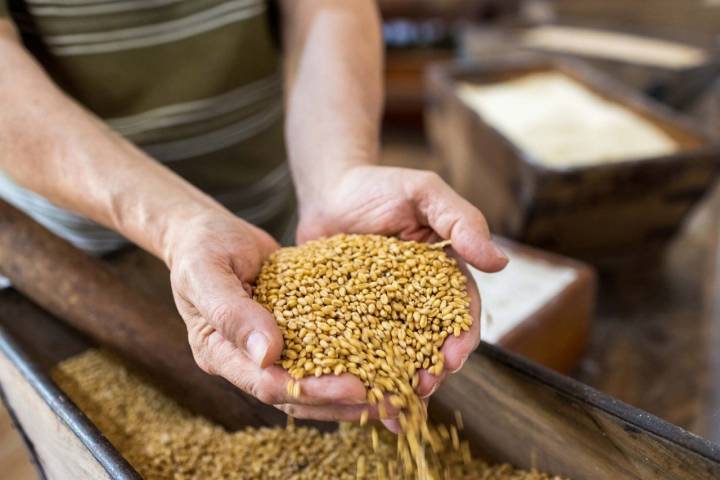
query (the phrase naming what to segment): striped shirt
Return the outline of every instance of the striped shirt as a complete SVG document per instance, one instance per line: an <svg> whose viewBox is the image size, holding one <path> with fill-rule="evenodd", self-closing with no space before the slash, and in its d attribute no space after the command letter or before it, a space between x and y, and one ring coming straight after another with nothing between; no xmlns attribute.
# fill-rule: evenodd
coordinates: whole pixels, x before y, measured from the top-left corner
<svg viewBox="0 0 720 480"><path fill-rule="evenodd" d="M282 128L282 90L277 49L273 40L267 5L263 0L0 0L0 17L9 16L19 30L25 47L35 56L58 86L130 141L247 220L271 230L277 237L293 210L292 187L285 157ZM125 242L117 234L55 206L43 198L13 183L7 176L0 174L0 196L28 212L47 227L85 249L98 252L110 251Z"/></svg>

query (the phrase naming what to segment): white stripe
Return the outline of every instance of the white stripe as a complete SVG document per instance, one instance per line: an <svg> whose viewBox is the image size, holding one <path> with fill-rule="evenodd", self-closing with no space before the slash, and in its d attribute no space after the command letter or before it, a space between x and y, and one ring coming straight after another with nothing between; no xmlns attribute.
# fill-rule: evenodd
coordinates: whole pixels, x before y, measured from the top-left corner
<svg viewBox="0 0 720 480"><path fill-rule="evenodd" d="M199 12L194 13L179 19L136 27L108 31L50 36L46 39L49 44L59 46L68 45L106 42L116 40L125 40L165 33L181 28L208 21L220 16L231 13L236 10L257 6L258 0L231 0Z"/></svg>
<svg viewBox="0 0 720 480"><path fill-rule="evenodd" d="M30 6L30 12L34 15L39 17L44 16L65 17L99 15L156 8L181 2L182 0L127 0L129 1L85 5L81 4L73 5L69 5L61 3L57 3L52 6ZM27 2L32 5L34 2ZM50 2L45 2L46 5Z"/></svg>
<svg viewBox="0 0 720 480"><path fill-rule="evenodd" d="M101 3L105 4L110 3L120 3L127 0L25 0L25 3L35 5L54 5L58 6L73 5L93 5Z"/></svg>
<svg viewBox="0 0 720 480"><path fill-rule="evenodd" d="M288 196L278 192L274 195L270 195L263 203L254 207L245 209L237 209L232 213L234 213L250 223L257 224L265 223L278 213L288 200Z"/></svg>
<svg viewBox="0 0 720 480"><path fill-rule="evenodd" d="M242 20L260 15L265 9L264 5L253 5L257 1L243 0L236 0L178 20L135 28L94 33L52 36L44 38L54 54L61 56L67 56L111 52L139 48L166 43L186 38Z"/></svg>
<svg viewBox="0 0 720 480"><path fill-rule="evenodd" d="M129 242L119 234L74 213L55 206L43 197L14 183L9 177L0 172L0 197L25 212L31 217L57 235L65 239L81 249L99 254L108 252L118 249ZM262 203L245 208L233 209L234 213L246 220L253 223L260 224L269 220L279 212L288 199L287 191L281 191L277 187L275 191L268 191ZM270 177L277 177L278 173L289 172L284 164L249 187L264 183L271 184L266 180ZM291 188L288 180L285 188Z"/></svg>
<svg viewBox="0 0 720 480"><path fill-rule="evenodd" d="M17 185L5 175L0 172L0 196L9 203L25 212L31 217L57 235L67 240L79 248L95 253L104 253L118 248L128 242L122 236L82 217L53 205L49 201L33 192Z"/></svg>
<svg viewBox="0 0 720 480"><path fill-rule="evenodd" d="M136 115L105 120L108 125L122 135L128 136L157 129L181 125L217 117L241 109L259 101L280 95L280 81L277 75L266 78L214 97L162 107L144 112Z"/></svg>
<svg viewBox="0 0 720 480"><path fill-rule="evenodd" d="M224 205L232 206L233 205L251 204L257 201L258 198L265 198L276 193L284 188L290 187L292 183L289 167L287 163L282 163L262 178L236 191L215 195L215 198Z"/></svg>
<svg viewBox="0 0 720 480"><path fill-rule="evenodd" d="M175 141L151 145L140 145L150 155L162 162L169 162L187 159L223 149L241 142L261 132L269 127L281 117L283 109L282 102L278 103L252 116L213 132Z"/></svg>

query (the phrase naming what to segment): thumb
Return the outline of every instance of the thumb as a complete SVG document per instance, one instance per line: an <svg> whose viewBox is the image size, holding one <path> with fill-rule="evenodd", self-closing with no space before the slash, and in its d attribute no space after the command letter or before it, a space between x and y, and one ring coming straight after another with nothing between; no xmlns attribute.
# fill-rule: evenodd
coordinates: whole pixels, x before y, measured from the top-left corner
<svg viewBox="0 0 720 480"><path fill-rule="evenodd" d="M187 299L210 326L249 357L259 367L264 368L279 360L283 347L283 339L274 316L265 308L250 298L242 283L230 267L223 268L215 264L203 262L190 268L193 273L190 278Z"/></svg>
<svg viewBox="0 0 720 480"><path fill-rule="evenodd" d="M473 205L458 194L438 176L432 175L422 183L414 190L413 195L416 199L418 210L424 221L442 238L451 240L453 247L464 260L480 270L486 272L495 272L501 270L507 265L508 258L496 244L491 239L487 223L481 212Z"/></svg>

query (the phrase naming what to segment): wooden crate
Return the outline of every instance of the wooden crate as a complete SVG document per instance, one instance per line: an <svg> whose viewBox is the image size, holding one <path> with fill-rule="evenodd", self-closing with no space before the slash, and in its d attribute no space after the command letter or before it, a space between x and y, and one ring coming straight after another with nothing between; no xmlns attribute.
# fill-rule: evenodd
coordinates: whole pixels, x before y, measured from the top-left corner
<svg viewBox="0 0 720 480"><path fill-rule="evenodd" d="M720 477L720 447L650 415L615 400L574 381L484 343L462 370L451 378L436 394L431 404L431 415L438 420L448 420L455 408L461 411L465 426L464 432L478 454L495 461L508 461L525 468L534 467L578 480L660 480L715 479ZM0 383L6 402L25 434L46 479L139 479L138 474L93 425L49 379L49 371L58 362L89 347L88 342L13 291L0 291Z"/></svg>
<svg viewBox="0 0 720 480"><path fill-rule="evenodd" d="M550 368L565 373L575 371L588 343L596 296L596 278L594 270L586 264L500 238L495 238L510 259L510 264L500 273L486 274L470 268L480 291L483 305L482 326L482 339Z"/></svg>
<svg viewBox="0 0 720 480"><path fill-rule="evenodd" d="M717 41L718 27L720 23L720 3L716 0L627 0L621 1L593 0L551 0L557 20L610 28L618 28L651 34L655 34L686 41L690 40L700 44L711 45Z"/></svg>
<svg viewBox="0 0 720 480"><path fill-rule="evenodd" d="M469 64L453 63L432 66L427 75L428 103L426 110L426 123L433 146L447 165L450 183L483 211L493 231L498 234L596 263L615 256L657 250L671 238L692 206L706 193L716 177L720 152L718 145L687 119L638 94L581 63L522 55ZM609 100L620 104L657 125L681 146L681 150L672 155L585 166L555 168L541 164L490 125L457 95L456 82L492 83L532 73L553 70L563 72Z"/></svg>
<svg viewBox="0 0 720 480"><path fill-rule="evenodd" d="M463 59L482 61L495 54L510 54L523 51L540 53L549 57L582 61L633 88L637 89L658 100L677 109L685 109L696 100L720 72L720 60L713 50L690 44L661 38L635 34L628 30L589 28L568 23L531 26L519 26L507 28L467 25L458 37ZM551 44L547 44L548 35L555 38Z"/></svg>

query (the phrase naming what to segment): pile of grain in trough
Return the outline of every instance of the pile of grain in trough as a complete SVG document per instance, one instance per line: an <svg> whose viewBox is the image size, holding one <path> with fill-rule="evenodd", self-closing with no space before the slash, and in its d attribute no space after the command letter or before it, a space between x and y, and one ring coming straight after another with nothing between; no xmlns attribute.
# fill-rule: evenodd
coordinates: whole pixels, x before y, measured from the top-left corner
<svg viewBox="0 0 720 480"><path fill-rule="evenodd" d="M335 432L321 432L317 429L290 425L286 428L250 428L231 433L201 417L191 414L114 356L101 350L91 350L60 363L52 378L89 417L109 440L147 480L205 480L238 479L246 480L397 479L415 478L402 474L398 460L397 443L394 435L379 428L344 424ZM491 466L479 460L470 458L464 443L460 448L446 450L440 460L447 475L443 478L465 480L561 480L542 473L516 470L508 465ZM381 470L378 465L391 466Z"/></svg>

